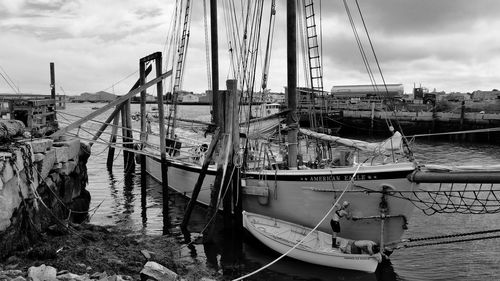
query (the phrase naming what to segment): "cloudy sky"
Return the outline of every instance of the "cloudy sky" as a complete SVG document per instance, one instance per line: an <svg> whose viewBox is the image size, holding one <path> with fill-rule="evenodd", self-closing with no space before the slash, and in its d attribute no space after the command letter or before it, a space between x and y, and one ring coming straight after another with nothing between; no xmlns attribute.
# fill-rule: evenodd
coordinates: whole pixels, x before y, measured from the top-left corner
<svg viewBox="0 0 500 281"><path fill-rule="evenodd" d="M49 94L49 63L54 61L56 68L56 88L58 92L70 95L103 90L117 94L125 94L137 78L138 59L153 52L164 50L176 0L152 0L145 1L127 0L0 0L0 73L15 86L13 90L0 75L0 93L13 93L18 91L26 93ZM500 1L490 0L358 0L385 78L387 83L403 83L406 92L410 92L414 83L436 90L469 92L477 89L488 90L500 87ZM323 33L324 85L327 90L335 85L370 84L342 0L326 0L321 3L322 8L321 19ZM202 0L194 0L190 43L183 87L186 91L203 92L207 86ZM270 68L269 88L275 91L282 91L286 83L285 54L285 0L277 0L276 34ZM224 80L229 77L227 51L228 47L224 27L222 5L220 5L219 16L220 29L219 52L221 59L220 73L221 89L225 85ZM356 15L356 24L367 51L369 47L362 31L362 24ZM352 14L357 14L355 2L349 0ZM266 9L263 29L266 30L268 13ZM371 57L372 68L377 69ZM262 67L262 61L258 61L258 68ZM320 2L316 0L316 10Z"/></svg>

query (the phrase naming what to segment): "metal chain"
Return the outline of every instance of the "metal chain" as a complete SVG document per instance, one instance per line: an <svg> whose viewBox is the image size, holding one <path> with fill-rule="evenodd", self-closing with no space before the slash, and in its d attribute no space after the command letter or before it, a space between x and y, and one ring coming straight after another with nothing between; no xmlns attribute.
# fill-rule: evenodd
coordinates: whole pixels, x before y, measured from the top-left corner
<svg viewBox="0 0 500 281"><path fill-rule="evenodd" d="M447 241L437 242L427 243L412 245L402 245L397 247L396 249L418 247L435 245L446 244L456 243L461 242L465 242L481 240L492 239L500 238L500 235L494 235L496 236L492 236L482 237L472 238L457 240Z"/></svg>
<svg viewBox="0 0 500 281"><path fill-rule="evenodd" d="M20 149L22 153L22 157L25 171L26 175L26 179L28 184L28 186L32 184L34 180L32 166L33 168L33 165L31 155L31 149L29 145L30 144L24 144L26 145L20 147Z"/></svg>
<svg viewBox="0 0 500 281"><path fill-rule="evenodd" d="M500 232L500 229L492 229L494 230L476 231L477 232L461 233L448 235L444 235L427 237L415 238L411 238L403 240L403 242L412 242L429 240L440 239L448 238L465 236L474 235L485 234L489 233Z"/></svg>

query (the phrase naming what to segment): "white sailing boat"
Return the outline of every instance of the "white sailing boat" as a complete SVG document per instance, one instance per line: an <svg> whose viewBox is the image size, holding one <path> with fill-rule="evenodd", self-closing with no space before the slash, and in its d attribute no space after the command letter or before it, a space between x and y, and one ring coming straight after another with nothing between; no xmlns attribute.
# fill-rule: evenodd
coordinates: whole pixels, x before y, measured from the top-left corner
<svg viewBox="0 0 500 281"><path fill-rule="evenodd" d="M406 178L416 169L416 165L403 149L400 134L396 133L386 141L372 144L364 142L334 137L305 130L300 130L305 137L298 140L298 147L306 147L312 137L329 144L335 142L351 148L331 147L325 148L320 155L309 159L318 163L313 168L303 160L299 160L298 167L291 169L283 168L286 164L286 151L281 158L277 156L293 143L254 139L249 141L255 150L250 149L241 179L243 208L245 211L283 220L308 227L314 227L331 207L353 179L353 183L341 198L350 202L350 211L358 220L343 220L340 236L356 240L371 240L382 245L388 243L399 241L406 228L413 206L409 201L392 195L398 191L408 192L417 188L417 184L411 182ZM168 186L174 190L190 198L199 175L202 169L199 156L187 153L200 145L192 139L183 143L184 148L167 159L168 165ZM199 203L208 205L210 201L210 190L213 185L216 174L215 164L208 168L200 193L197 198ZM145 162L147 172L161 182L161 157L149 155ZM318 227L323 232L331 233L329 222L326 221ZM308 155L307 151L303 151L303 159L307 159ZM273 127L276 133L281 127ZM267 127L268 132L272 131Z"/></svg>

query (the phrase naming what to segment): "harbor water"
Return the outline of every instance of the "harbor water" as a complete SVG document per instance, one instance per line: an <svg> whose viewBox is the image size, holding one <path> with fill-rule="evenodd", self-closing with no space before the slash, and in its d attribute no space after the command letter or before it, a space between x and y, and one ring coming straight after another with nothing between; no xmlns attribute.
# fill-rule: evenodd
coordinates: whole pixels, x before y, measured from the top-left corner
<svg viewBox="0 0 500 281"><path fill-rule="evenodd" d="M283 259L267 269L247 279L252 280L432 280L500 280L500 244L498 239L487 239L468 242L444 244L395 250L388 263L382 264L376 274L369 274L352 271L315 266L288 258ZM123 155L116 151L113 171L106 170L107 148L106 143L96 143L92 148L92 154L88 162L89 190L92 196L91 209L91 224L115 225L149 235L161 235L163 227L161 185L151 178L147 178L147 194L145 200L141 202L141 193L139 165L136 172L125 177L123 162ZM500 164L500 147L494 145L462 143L436 142L416 140L413 146L413 153L420 163L453 165ZM500 221L497 214L476 215L466 214L442 214L426 215L416 207L414 213L410 219L405 237L422 237L496 229L500 228ZM180 224L187 201L183 196L171 192L169 204L169 216L171 224L171 235L179 236L179 244L183 249L182 258L193 263L205 263L207 255L200 239L196 240L192 247L183 246L183 240L176 227ZM264 246L247 238L243 246L243 261L233 275L223 277L229 280L253 271L267 264L279 256ZM61 126L89 114L93 107L100 107L104 104L70 104L57 115ZM208 106L181 106L180 117L210 121L210 110ZM202 207L196 206L189 228L194 239L200 233L205 225L205 211ZM101 124L89 122L83 125L77 132L82 139L89 139ZM131 112L139 111L139 106L134 104ZM102 140L109 141L109 135L103 133ZM104 121L108 115L105 114L97 119ZM193 127L193 135L197 129Z"/></svg>

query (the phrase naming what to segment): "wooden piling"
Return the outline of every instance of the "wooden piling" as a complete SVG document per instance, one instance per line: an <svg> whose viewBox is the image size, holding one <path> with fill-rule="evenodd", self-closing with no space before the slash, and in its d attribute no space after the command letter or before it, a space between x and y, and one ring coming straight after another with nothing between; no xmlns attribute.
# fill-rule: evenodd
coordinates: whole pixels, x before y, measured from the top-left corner
<svg viewBox="0 0 500 281"><path fill-rule="evenodd" d="M110 144L108 151L107 163L107 167L108 171L111 171L113 166L114 158L114 152L115 150L114 145L116 142L118 126L119 122L119 118L118 114L115 114L115 116L113 120L112 133L111 131L110 142L109 140ZM117 105L117 109L121 108ZM116 112L119 113L119 110Z"/></svg>
<svg viewBox="0 0 500 281"><path fill-rule="evenodd" d="M55 102L56 97L55 82L55 67L53 62L50 62L50 80L51 96L51 100L52 98Z"/></svg>
<svg viewBox="0 0 500 281"><path fill-rule="evenodd" d="M163 216L163 235L168 234L170 226L168 214L169 203L168 202L169 198L168 193L168 167L166 157L166 140L165 119L163 99L163 91L162 82L160 81L156 84L157 88L158 116L159 122L160 146L161 167L162 187L162 198L163 208L162 212ZM155 62L156 74L160 76L162 69L162 57L161 52L154 53L155 58Z"/></svg>
<svg viewBox="0 0 500 281"><path fill-rule="evenodd" d="M216 176L214 180L214 184L211 190L210 202L208 207L206 220L210 223L207 227L204 233L204 242L209 242L214 240L213 238L215 221L211 218L216 215L218 203L218 195L222 186L223 186L224 181L223 177L224 173L224 168L227 167L226 159L226 155L227 151L226 149L228 138L225 125L225 119L223 118L221 119L214 119L219 122L215 124L221 129L221 133L223 137L223 141L219 144L218 149L218 158L217 165ZM214 107L216 106L220 108L214 109L214 112L220 112L224 117L225 92L226 91L220 91L221 95L219 97L219 103L215 104L214 102Z"/></svg>

